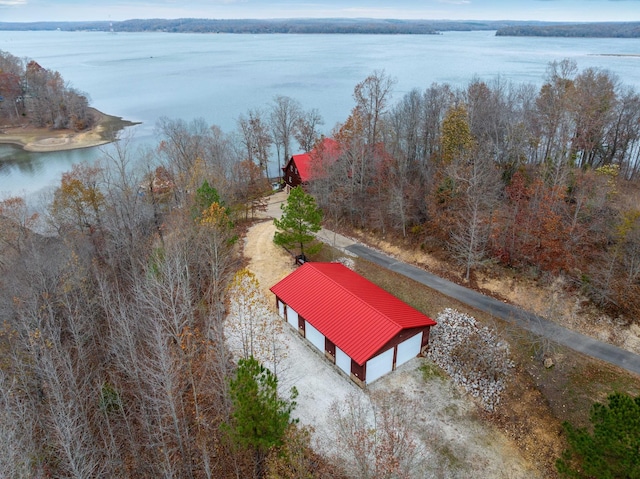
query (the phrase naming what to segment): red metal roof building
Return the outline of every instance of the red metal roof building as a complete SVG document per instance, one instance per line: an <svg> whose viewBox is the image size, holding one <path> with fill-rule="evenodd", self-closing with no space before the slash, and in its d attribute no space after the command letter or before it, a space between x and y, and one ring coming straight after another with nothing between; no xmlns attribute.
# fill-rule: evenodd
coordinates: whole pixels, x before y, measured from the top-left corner
<svg viewBox="0 0 640 479"><path fill-rule="evenodd" d="M294 327L343 371L362 386L395 369L408 360L421 354L428 343L430 327L436 324L433 320L340 263L306 263L272 287L271 291L275 294L279 313L290 325Z"/></svg>
<svg viewBox="0 0 640 479"><path fill-rule="evenodd" d="M322 168L327 165L334 163L338 158L340 154L340 146L338 142L330 138L324 138L316 147L309 152L292 156L283 168L283 179L287 188L291 188L308 183L313 177L322 174Z"/></svg>

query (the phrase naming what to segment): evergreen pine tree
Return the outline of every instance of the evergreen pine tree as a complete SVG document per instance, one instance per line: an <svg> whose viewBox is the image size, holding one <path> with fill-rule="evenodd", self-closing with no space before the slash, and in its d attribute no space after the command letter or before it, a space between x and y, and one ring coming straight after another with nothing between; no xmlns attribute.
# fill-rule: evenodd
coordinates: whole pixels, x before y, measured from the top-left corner
<svg viewBox="0 0 640 479"><path fill-rule="evenodd" d="M596 478L603 479L626 478L640 478L640 397L634 398L624 393L615 393L608 397L609 405L597 403L593 405L590 416L590 420L593 426L593 433L583 428L576 428L566 421L563 425L570 446L556 462L556 467L561 476L572 478Z"/></svg>
<svg viewBox="0 0 640 479"><path fill-rule="evenodd" d="M210 186L207 180L204 180L201 186L196 191L195 199L193 207L193 213L195 217L201 216L205 210L209 209L212 204L217 203L224 207L224 203L222 202L218 192L214 187Z"/></svg>
<svg viewBox="0 0 640 479"><path fill-rule="evenodd" d="M254 454L256 477L262 477L265 459L272 448L279 447L283 444L286 431L290 424L298 421L291 419L291 414L296 405L295 400L298 393L295 387L291 390L290 399L282 399L278 396L277 389L278 381L276 376L253 357L239 360L235 377L230 380L230 393L233 405L232 424L225 426L235 444L251 449Z"/></svg>
<svg viewBox="0 0 640 479"><path fill-rule="evenodd" d="M322 212L317 206L314 198L310 195L304 192L302 188L299 186L292 190L286 202L281 207L283 213L281 219L274 219L274 224L278 230L274 236L274 241L278 246L282 246L286 248L294 248L299 246L300 254L304 259L305 251L309 254L313 254L319 251L323 244L316 242L314 245L315 237L313 233L318 232L321 228Z"/></svg>

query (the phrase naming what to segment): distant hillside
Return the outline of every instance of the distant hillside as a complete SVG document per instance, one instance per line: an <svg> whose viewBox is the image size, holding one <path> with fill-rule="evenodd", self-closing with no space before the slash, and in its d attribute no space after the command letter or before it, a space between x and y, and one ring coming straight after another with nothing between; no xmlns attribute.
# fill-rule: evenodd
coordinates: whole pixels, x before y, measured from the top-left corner
<svg viewBox="0 0 640 479"><path fill-rule="evenodd" d="M499 36L533 36L556 37L579 37L610 38L640 38L640 22L618 23L610 23L594 23L551 25L516 25L508 26L498 29L496 35Z"/></svg>
<svg viewBox="0 0 640 479"><path fill-rule="evenodd" d="M386 34L435 34L445 31L496 30L512 26L517 27L528 25L547 25L547 23L533 22L487 21L449 21L374 19L280 19L266 20L244 19L190 19L137 19L115 22L102 21L84 22L34 22L30 23L0 22L0 30L24 31L49 30L76 31L155 32L190 33L249 33L253 34L268 33L315 34L322 33L333 34L337 33Z"/></svg>

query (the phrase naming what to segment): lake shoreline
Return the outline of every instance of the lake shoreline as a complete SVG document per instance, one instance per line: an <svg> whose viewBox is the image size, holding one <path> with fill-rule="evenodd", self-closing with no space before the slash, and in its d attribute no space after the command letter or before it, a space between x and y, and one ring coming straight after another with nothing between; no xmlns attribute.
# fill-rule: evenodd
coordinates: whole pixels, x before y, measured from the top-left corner
<svg viewBox="0 0 640 479"><path fill-rule="evenodd" d="M37 128L26 125L4 127L0 128L0 144L8 144L20 147L25 151L45 153L95 147L113 142L116 138L116 133L127 127L139 124L139 122L132 122L119 117L105 114L94 108L90 108L96 119L95 126L90 129L78 132L69 129L57 130L52 130L48 128Z"/></svg>

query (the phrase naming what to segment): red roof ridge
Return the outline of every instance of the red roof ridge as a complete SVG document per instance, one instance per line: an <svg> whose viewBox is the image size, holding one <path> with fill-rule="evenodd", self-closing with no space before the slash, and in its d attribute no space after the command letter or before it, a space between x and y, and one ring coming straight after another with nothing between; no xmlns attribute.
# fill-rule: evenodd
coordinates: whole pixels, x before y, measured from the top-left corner
<svg viewBox="0 0 640 479"><path fill-rule="evenodd" d="M404 327L399 324L378 308L366 301L352 290L337 281L332 277L314 267L315 270L347 292L360 303L383 317L391 324L395 326L400 330ZM319 264L330 265L340 265L352 271L341 263L337 262L308 262L307 264L314 266ZM360 275L361 279L373 285L382 290L382 289L374 283L365 278ZM392 294L383 290L387 294Z"/></svg>
<svg viewBox="0 0 640 479"><path fill-rule="evenodd" d="M322 169L338 159L340 152L340 144L332 138L324 137L309 151L292 155L291 158L287 159L287 163L282 168L285 172L292 160L298 169L298 173L302 182L310 181L313 176L321 176L324 174Z"/></svg>

